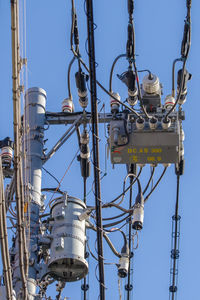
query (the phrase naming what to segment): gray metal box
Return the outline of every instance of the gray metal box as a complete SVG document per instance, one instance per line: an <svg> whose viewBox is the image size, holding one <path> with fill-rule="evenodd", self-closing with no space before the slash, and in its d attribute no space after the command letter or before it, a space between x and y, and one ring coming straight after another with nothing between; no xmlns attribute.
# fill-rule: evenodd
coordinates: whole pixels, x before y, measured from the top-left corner
<svg viewBox="0 0 200 300"><path fill-rule="evenodd" d="M161 120L159 121L158 126L156 130L150 130L148 122L145 122L145 128L139 131L136 127L135 122L129 122L125 124L122 120L114 120L110 122L110 144L111 162L114 164L128 164L132 163L143 164L153 164L174 163L178 163L179 159L180 137L180 128L179 122L176 118L172 118L171 121L172 122L170 128L167 130L163 130L161 124ZM114 132L117 125L119 129L118 144L117 146L114 142Z"/></svg>

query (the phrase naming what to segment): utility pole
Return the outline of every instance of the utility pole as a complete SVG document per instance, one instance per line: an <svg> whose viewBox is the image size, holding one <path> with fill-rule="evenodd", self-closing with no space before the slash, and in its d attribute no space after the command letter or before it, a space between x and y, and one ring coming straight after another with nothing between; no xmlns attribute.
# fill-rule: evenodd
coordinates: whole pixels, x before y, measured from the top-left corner
<svg viewBox="0 0 200 300"><path fill-rule="evenodd" d="M29 251L29 269L27 281L27 287L29 298L29 300L35 300L36 292L37 283L36 283L38 267L37 268L38 248L39 215L41 207L41 188L42 170L43 142L45 118L46 92L40 88L31 88L26 92L25 99L25 121L26 119L25 127L24 146L26 155L24 165L26 169L24 174L29 174L29 179L28 194L25 199L25 207L26 221L30 223L30 229L26 230L27 247ZM21 294L21 282L19 266L19 260L17 252L17 247L16 245L15 264L13 278L14 289L19 300L24 298L19 298Z"/></svg>

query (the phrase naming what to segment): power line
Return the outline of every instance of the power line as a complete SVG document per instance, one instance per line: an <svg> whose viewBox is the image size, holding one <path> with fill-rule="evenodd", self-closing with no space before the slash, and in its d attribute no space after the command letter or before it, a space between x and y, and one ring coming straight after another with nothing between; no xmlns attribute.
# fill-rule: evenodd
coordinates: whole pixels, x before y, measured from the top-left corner
<svg viewBox="0 0 200 300"><path fill-rule="evenodd" d="M90 71L90 86L91 102L92 124L92 130L93 152L94 173L95 193L96 214L97 234L98 256L99 273L100 289L100 299L105 300L105 288L104 273L103 250L103 239L102 222L101 207L102 209L101 198L100 178L99 155L99 144L98 121L97 96L96 81L96 77L95 54L94 32L93 9L93 0L86 0L87 8L87 18L88 40L89 61Z"/></svg>

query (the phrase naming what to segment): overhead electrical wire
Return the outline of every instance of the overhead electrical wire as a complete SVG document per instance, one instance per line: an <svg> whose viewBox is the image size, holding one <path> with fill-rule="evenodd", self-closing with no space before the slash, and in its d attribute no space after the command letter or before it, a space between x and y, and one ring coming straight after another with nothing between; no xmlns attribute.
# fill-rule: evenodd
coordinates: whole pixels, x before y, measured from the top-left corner
<svg viewBox="0 0 200 300"><path fill-rule="evenodd" d="M152 182L155 171L155 167L152 167L151 175L147 184L144 190L143 191L143 196L145 194L148 189L151 182Z"/></svg>
<svg viewBox="0 0 200 300"><path fill-rule="evenodd" d="M150 196L156 188L162 179L165 174L168 167L164 167L163 171L160 176L159 178L151 190L144 199L144 203L145 202L149 199Z"/></svg>
<svg viewBox="0 0 200 300"><path fill-rule="evenodd" d="M99 162L99 144L98 135L99 137L98 128L98 117L97 102L96 77L95 54L94 34L94 30L93 23L94 25L93 16L93 0L86 0L87 8L87 19L88 41L89 60L90 78L90 85L91 103L92 125L92 133L93 153L94 171L95 193L96 218L97 232L98 257L99 276L100 284L100 296L101 300L105 300L105 285L104 272L103 251L103 244L102 219L101 210L102 206L101 201L100 173Z"/></svg>
<svg viewBox="0 0 200 300"><path fill-rule="evenodd" d="M71 43L71 49L74 55L87 71L89 75L90 76L91 76L89 68L87 66L82 59L79 53L78 53L74 50L73 43L74 26L75 20L75 13L74 0L70 0L72 1L72 18L71 35L70 39ZM96 82L98 86L106 93L120 104L139 117L140 115L133 109L124 103L122 102L110 93L97 79Z"/></svg>
<svg viewBox="0 0 200 300"><path fill-rule="evenodd" d="M125 189L125 183L128 177L126 176L125 180L124 178L123 188L123 192L115 198L110 202L112 203L116 201L120 198L124 196L129 189L134 185L137 180L136 177L131 184ZM143 167L140 167L140 169L138 173L137 178L139 179L140 176L142 171ZM121 204L121 201L120 202Z"/></svg>
<svg viewBox="0 0 200 300"><path fill-rule="evenodd" d="M123 57L126 57L126 54L120 54L122 55L118 55L115 59L112 65L110 73L109 88L109 92L112 93L112 84L113 74L114 68L118 60Z"/></svg>
<svg viewBox="0 0 200 300"><path fill-rule="evenodd" d="M182 71L181 75L180 86L176 100L174 104L171 108L167 113L165 117L166 120L167 118L175 108L178 103L180 99L183 88L184 82L185 81L184 76L185 71L186 67L186 64L188 57L191 45L191 0L186 0L187 14L185 22L184 29L182 44L181 49L181 58L174 61L172 71L172 96L174 93L174 70L175 64L177 61L181 61L183 62Z"/></svg>
<svg viewBox="0 0 200 300"><path fill-rule="evenodd" d="M91 110L92 123L93 145L93 156L96 210L96 227L90 224L90 227L97 232L98 257L100 292L100 299L105 300L105 294L104 263L102 237L104 237L115 255L121 257L110 241L104 229L105 228L114 226L126 221L126 222L121 228L129 221L129 252L131 252L131 219L134 207L132 204L132 189L133 185L137 180L139 193L143 194L139 179L138 179L142 171L142 166L137 176L131 172L127 176L124 181L122 193L112 201L102 205L100 186L99 150L98 147L99 140L98 129L98 121L96 83L110 96L140 118L140 114L132 108L115 98L112 94L112 78L115 65L119 59L128 54L120 54L114 61L111 70L110 75L109 92L96 80L96 71L94 33L93 8L93 0L85 0L87 7L88 39L88 52L90 68L88 69L81 57L79 51L79 47L77 25L77 16L75 11L74 0L72 0L72 21L70 41L71 41L71 49L74 55L68 67L68 86L69 98L72 99L70 83L70 73L72 65L77 58L80 70L82 65L86 69L90 76ZM13 96L14 118L15 152L14 164L15 170L13 185L15 184L15 198L17 206L17 223L19 250L19 263L22 280L23 296L25 300L28 296L26 282L28 274L28 254L26 246L26 241L27 237L24 224L27 222L24 215L25 200L24 187L22 175L22 163L20 143L21 136L20 113L20 102L19 98L20 94L20 76L18 67L21 63L19 53L19 36L17 20L19 19L18 12L18 0L16 1L11 1L12 23L12 37L15 48L13 51L13 73L16 77L13 76ZM176 101L173 107L174 109L179 100L183 87L185 66L190 47L190 18L191 0L187 0L187 12L186 25L189 25L186 40L185 28L184 35L186 42L185 51L185 55L182 54L182 58L174 61L172 75L172 91L174 88L174 80L175 64L178 60L183 62L182 74L180 88ZM138 88L138 97L140 101L142 110L147 118L151 118L142 104L140 86L137 69L135 61L135 35L133 23L133 18L134 0L128 0L129 20L129 25L132 25L131 50L132 54L129 60L130 67L134 66ZM7 289L8 299L12 300L12 279L9 270L9 258L8 247L3 240L3 244L2 250L5 255L4 261L6 272L5 279L7 283ZM123 211L123 213L109 218L102 218L101 213L101 208L114 207ZM49 175L57 181L58 187L53 190L53 194L50 200L50 207L53 201L54 193L59 192L63 193L59 188L63 179L75 158L74 157L69 167L60 182L49 172L43 168ZM167 168L166 166L161 175L144 200L146 202L158 185L166 172ZM123 202L126 192L130 190L129 210L119 205ZM153 168L148 182L143 192L146 192L154 176L155 168ZM86 178L83 179L83 199L86 204ZM5 225L2 217L1 224L3 234L0 230L2 240L6 239L4 230ZM7 197L8 206L14 194L12 189ZM102 225L102 221L108 221L121 218L120 220L107 224ZM125 188L127 178L131 178L129 188ZM79 126L76 127L80 146L80 135ZM129 268L128 283L130 286L130 258L129 261ZM177 176L177 195L179 190L179 176ZM178 195L177 197L176 208L176 213L178 210ZM6 214L0 209L0 217ZM165 116L166 119L173 109L172 109ZM25 175L26 180L25 187L28 182L27 175ZM0 207L6 203L2 204L2 198L0 202ZM86 300L86 294L84 290L84 300ZM62 292L59 292L58 299L60 298ZM122 197L119 203L115 202ZM84 277L84 286L87 280ZM124 235L123 231L117 229ZM73 42L76 46L74 50ZM127 299L131 299L129 294ZM49 192L53 189L47 189ZM13 207L10 207L11 212ZM110 229L109 232L114 232Z"/></svg>

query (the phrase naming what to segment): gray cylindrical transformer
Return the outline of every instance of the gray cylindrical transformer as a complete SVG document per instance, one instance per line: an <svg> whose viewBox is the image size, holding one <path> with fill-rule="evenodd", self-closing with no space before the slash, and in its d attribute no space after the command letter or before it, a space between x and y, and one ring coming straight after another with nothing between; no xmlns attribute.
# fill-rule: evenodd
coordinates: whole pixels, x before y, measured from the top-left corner
<svg viewBox="0 0 200 300"><path fill-rule="evenodd" d="M79 280L86 276L88 272L88 264L84 257L85 255L85 242L86 238L85 231L85 220L80 221L78 217L83 211L86 207L83 201L76 198L70 196L64 195L65 196L56 199L52 207L51 212L51 217L54 219L51 222L50 230L52 239L50 249L50 258L48 264L48 269L51 276L57 280L62 280L70 282Z"/></svg>

